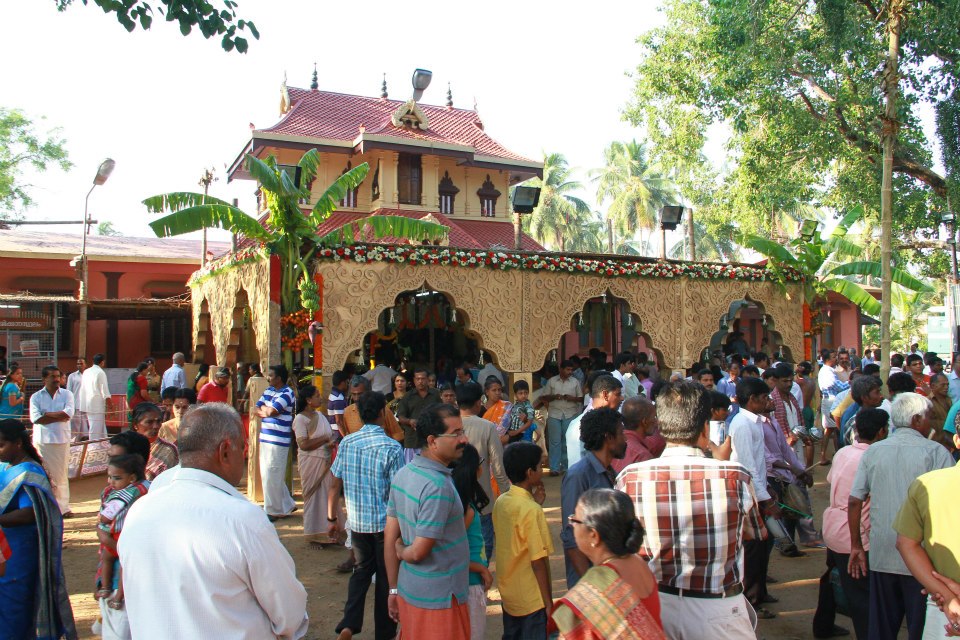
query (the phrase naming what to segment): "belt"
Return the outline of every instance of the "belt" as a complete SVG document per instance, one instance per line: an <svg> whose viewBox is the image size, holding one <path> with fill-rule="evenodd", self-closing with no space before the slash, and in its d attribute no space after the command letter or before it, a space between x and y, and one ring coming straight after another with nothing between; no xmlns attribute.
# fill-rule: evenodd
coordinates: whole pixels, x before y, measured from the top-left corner
<svg viewBox="0 0 960 640"><path fill-rule="evenodd" d="M688 590L660 584L658 587L659 592L684 597L704 599L719 599L731 597L741 594L743 590L742 584L737 584L720 593Z"/></svg>

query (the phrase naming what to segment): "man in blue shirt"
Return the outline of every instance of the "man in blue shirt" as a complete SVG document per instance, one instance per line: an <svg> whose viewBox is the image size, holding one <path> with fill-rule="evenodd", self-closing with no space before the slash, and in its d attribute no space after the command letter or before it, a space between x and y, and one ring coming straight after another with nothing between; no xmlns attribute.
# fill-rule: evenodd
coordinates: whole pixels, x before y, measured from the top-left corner
<svg viewBox="0 0 960 640"><path fill-rule="evenodd" d="M613 459L622 459L627 451L622 415L616 410L608 407L600 407L585 413L580 423L580 437L586 451L585 455L569 469L563 478L561 488L561 540L563 544L568 589L572 588L590 567L590 562L577 547L573 529L568 520L569 516L573 515L580 496L591 488L613 488L614 475L611 465Z"/></svg>
<svg viewBox="0 0 960 640"><path fill-rule="evenodd" d="M297 508L286 484L286 469L292 437L293 410L295 403L294 394L287 384L288 372L284 365L273 365L268 371L268 380L270 385L256 403L261 423L259 439L259 462L264 494L264 509L271 521L288 516Z"/></svg>
<svg viewBox="0 0 960 640"><path fill-rule="evenodd" d="M177 389L186 388L187 386L183 365L185 361L185 355L179 352L172 355L172 366L163 373L161 385L161 393L164 389L172 387Z"/></svg>
<svg viewBox="0 0 960 640"><path fill-rule="evenodd" d="M350 579L343 617L335 629L339 640L348 640L362 631L366 595L375 574L375 640L389 640L396 635L397 626L388 613L389 584L384 559L384 533L386 526L388 501L393 477L404 465L403 449L400 443L386 435L382 428L386 403L383 394L369 391L362 394L357 401L359 415L364 425L359 431L349 434L340 442L338 452L330 471L333 481L329 490L328 518L332 523L331 532L335 533L338 527L335 509L342 487L344 495L356 564Z"/></svg>

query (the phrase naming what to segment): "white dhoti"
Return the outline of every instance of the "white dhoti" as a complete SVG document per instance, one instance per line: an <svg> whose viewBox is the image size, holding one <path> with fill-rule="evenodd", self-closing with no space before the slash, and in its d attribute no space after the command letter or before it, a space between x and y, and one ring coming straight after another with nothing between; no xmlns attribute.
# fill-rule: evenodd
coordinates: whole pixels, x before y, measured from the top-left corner
<svg viewBox="0 0 960 640"><path fill-rule="evenodd" d="M92 440L104 439L108 437L106 426L106 413L100 412L87 412L86 415L89 428L89 439Z"/></svg>
<svg viewBox="0 0 960 640"><path fill-rule="evenodd" d="M44 466L48 474L51 485L61 513L64 514L70 511L70 496L68 471L70 444L40 443L37 447L40 454L44 461Z"/></svg>
<svg viewBox="0 0 960 640"><path fill-rule="evenodd" d="M71 419L71 436L74 441L79 441L80 438L88 435L89 428L87 422L85 412L78 410L77 409Z"/></svg>
<svg viewBox="0 0 960 640"><path fill-rule="evenodd" d="M98 600L102 620L101 623L101 637L105 640L131 640L132 638L128 617L125 608L118 609L114 609L107 606L108 598L103 598Z"/></svg>
<svg viewBox="0 0 960 640"><path fill-rule="evenodd" d="M259 458L264 498L264 509L269 516L286 516L293 512L296 505L286 485L286 468L290 448L263 442L259 442Z"/></svg>

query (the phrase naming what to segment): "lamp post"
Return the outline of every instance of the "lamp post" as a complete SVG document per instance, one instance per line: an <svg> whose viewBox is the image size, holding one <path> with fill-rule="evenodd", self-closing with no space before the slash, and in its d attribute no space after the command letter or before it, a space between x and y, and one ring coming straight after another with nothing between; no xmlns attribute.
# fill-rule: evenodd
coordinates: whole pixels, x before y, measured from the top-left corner
<svg viewBox="0 0 960 640"><path fill-rule="evenodd" d="M660 213L660 225L661 233L660 260L666 260L666 230L675 230L680 224L682 220L684 211L684 207L680 206L662 206Z"/></svg>
<svg viewBox="0 0 960 640"><path fill-rule="evenodd" d="M530 214L538 205L541 191L540 187L518 186L514 188L512 201L512 205L514 212L514 247L516 251L522 249L521 220L521 214Z"/></svg>
<svg viewBox="0 0 960 640"><path fill-rule="evenodd" d="M946 242L949 247L951 262L951 269L948 288L948 311L947 316L950 322L952 339L952 361L960 350L960 331L958 327L960 320L958 293L960 288L960 277L958 273L956 222L948 196L947 209L940 218L945 225L948 233Z"/></svg>
<svg viewBox="0 0 960 640"><path fill-rule="evenodd" d="M80 283L78 295L79 313L80 317L78 347L78 357L86 359L88 319L88 306L89 302L88 289L88 265L86 253L86 238L89 232L90 221L88 211L89 198L96 186L103 185L111 174L115 166L115 160L107 158L100 165L94 178L93 183L85 198L84 215L84 227L82 235L82 242L80 260Z"/></svg>

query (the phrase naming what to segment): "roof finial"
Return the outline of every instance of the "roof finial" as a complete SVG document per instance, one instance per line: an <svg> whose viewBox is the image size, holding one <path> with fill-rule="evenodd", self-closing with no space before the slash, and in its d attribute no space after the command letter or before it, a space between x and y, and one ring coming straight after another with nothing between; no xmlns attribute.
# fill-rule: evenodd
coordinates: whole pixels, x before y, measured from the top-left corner
<svg viewBox="0 0 960 640"><path fill-rule="evenodd" d="M381 88L381 100L388 100L388 94L386 76L384 72L383 76L383 80Z"/></svg>
<svg viewBox="0 0 960 640"><path fill-rule="evenodd" d="M310 86L311 90L318 90L318 78L317 65L315 61L313 71L311 84Z"/></svg>
<svg viewBox="0 0 960 640"><path fill-rule="evenodd" d="M452 92L450 83L448 83L447 99L446 104L447 109L450 110L453 108L453 103Z"/></svg>

